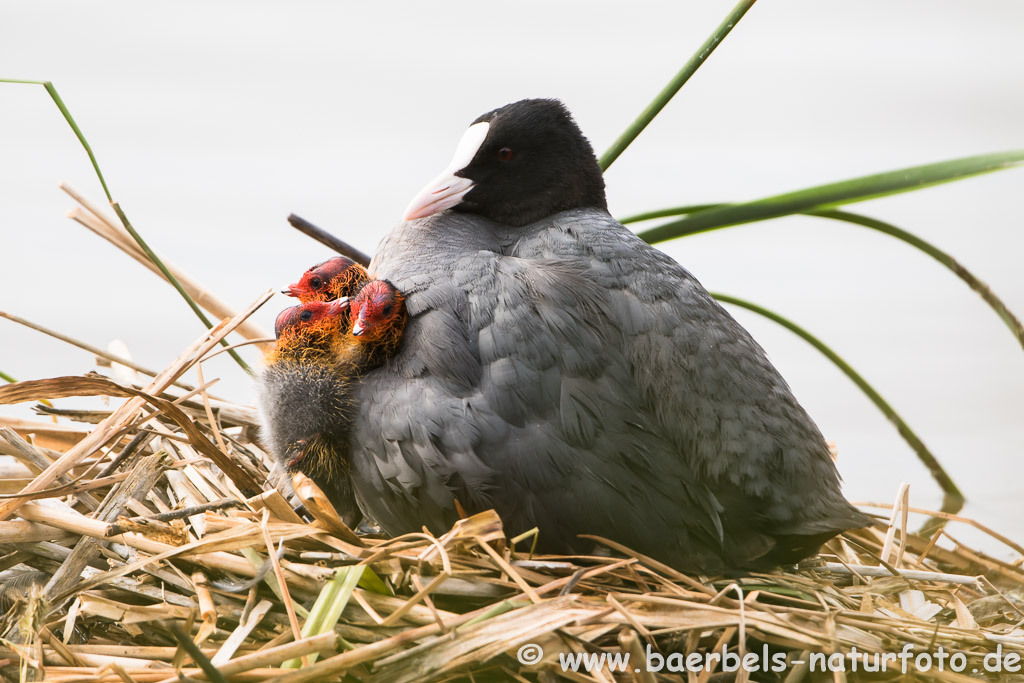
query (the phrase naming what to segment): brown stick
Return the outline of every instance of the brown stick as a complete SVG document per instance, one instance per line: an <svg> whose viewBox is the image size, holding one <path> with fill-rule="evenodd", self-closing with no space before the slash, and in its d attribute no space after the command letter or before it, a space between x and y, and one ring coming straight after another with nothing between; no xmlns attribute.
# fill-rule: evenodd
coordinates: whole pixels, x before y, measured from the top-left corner
<svg viewBox="0 0 1024 683"><path fill-rule="evenodd" d="M365 267L369 265L372 257L306 220L294 214L290 214L287 221L295 228L304 234L332 249L342 255L353 260Z"/></svg>

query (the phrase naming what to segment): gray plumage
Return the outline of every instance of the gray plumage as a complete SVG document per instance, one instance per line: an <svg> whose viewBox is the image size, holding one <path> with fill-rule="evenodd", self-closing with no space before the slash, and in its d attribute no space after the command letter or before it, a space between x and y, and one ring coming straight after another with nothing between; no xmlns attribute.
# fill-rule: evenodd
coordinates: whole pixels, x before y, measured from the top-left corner
<svg viewBox="0 0 1024 683"><path fill-rule="evenodd" d="M370 268L374 276L387 278L406 294L409 320L400 352L353 389L356 406L351 456L353 485L361 508L393 535L427 527L439 534L456 520L455 498L469 512L495 507L511 535L539 526L541 549L553 552L587 551L592 544L576 536L585 533L608 537L687 571L766 567L804 557L837 532L871 521L845 501L824 439L760 347L683 267L624 228L599 207L564 211L519 228L475 215L448 212L400 224L384 239Z"/></svg>

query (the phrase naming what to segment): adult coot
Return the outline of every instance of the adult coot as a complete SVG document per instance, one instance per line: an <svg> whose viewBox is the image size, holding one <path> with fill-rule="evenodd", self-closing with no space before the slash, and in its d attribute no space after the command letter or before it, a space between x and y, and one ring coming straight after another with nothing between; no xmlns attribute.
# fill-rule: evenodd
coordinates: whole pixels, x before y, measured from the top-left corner
<svg viewBox="0 0 1024 683"><path fill-rule="evenodd" d="M355 393L357 407L352 446L352 482L361 508L392 534L427 528L440 533L457 519L456 501L469 512L495 507L512 535L537 526L542 551L587 552L594 544L579 534L605 536L687 571L768 567L805 558L836 533L871 521L845 501L825 440L760 347L683 267L618 224L607 212L602 175L591 147L564 106L556 100L523 100L482 115L467 130L448 169L413 200L406 217L382 242L369 270L377 277L387 278L406 294L409 320L401 347L387 365L367 374Z"/></svg>

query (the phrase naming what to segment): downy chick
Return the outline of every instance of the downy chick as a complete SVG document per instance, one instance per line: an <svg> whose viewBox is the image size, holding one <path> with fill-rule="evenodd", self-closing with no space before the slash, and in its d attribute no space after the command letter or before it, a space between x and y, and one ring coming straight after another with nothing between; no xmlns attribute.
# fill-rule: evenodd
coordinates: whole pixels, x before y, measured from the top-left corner
<svg viewBox="0 0 1024 683"><path fill-rule="evenodd" d="M265 359L265 367L259 378L258 394L263 438L275 460L289 472L302 471L323 490L345 522L351 527L358 523L361 517L352 492L348 474L348 441L351 418L351 377L338 372L335 363L335 349L346 334L348 300L327 302L311 302L287 309L279 314L275 326L277 342Z"/></svg>
<svg viewBox="0 0 1024 683"><path fill-rule="evenodd" d="M290 472L301 471L321 488L350 527L358 523L361 516L350 484L349 471L350 433L353 413L352 388L364 372L379 366L387 360L400 342L406 319L404 297L387 281L370 281L351 303L346 299L327 302L312 301L283 311L278 317L275 327L278 341L266 358L266 367L260 377L259 400L264 436L274 458Z"/></svg>

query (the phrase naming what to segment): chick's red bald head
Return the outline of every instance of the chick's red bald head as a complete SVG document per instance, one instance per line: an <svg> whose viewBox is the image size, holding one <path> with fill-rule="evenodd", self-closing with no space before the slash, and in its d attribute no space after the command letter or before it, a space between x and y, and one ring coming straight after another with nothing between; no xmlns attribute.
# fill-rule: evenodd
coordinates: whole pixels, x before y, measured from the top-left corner
<svg viewBox="0 0 1024 683"><path fill-rule="evenodd" d="M343 296L353 296L360 285L368 279L365 269L359 264L345 256L336 256L312 267L304 273L298 282L288 286L283 292L304 302L317 301L328 301Z"/></svg>
<svg viewBox="0 0 1024 683"><path fill-rule="evenodd" d="M396 331L400 333L405 321L404 296L393 284L385 280L372 280L361 289L351 304L352 334L367 341L373 340Z"/></svg>

